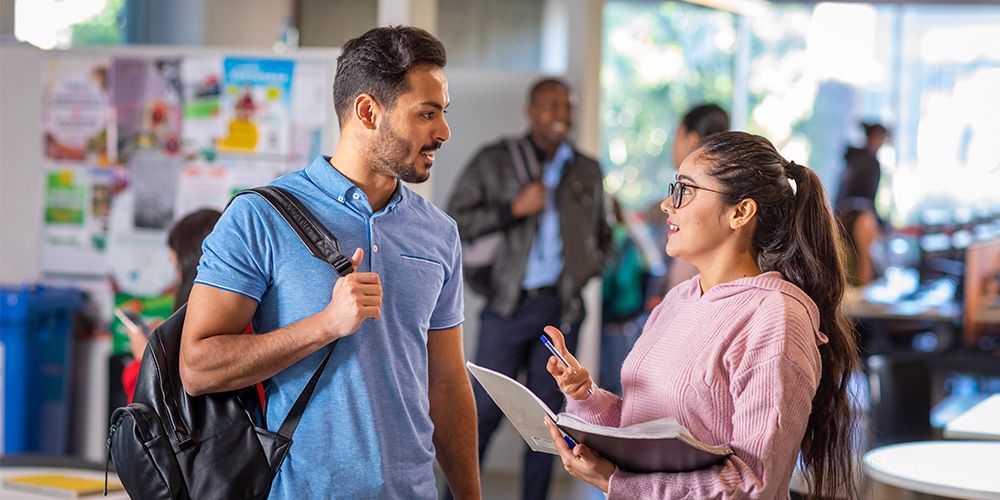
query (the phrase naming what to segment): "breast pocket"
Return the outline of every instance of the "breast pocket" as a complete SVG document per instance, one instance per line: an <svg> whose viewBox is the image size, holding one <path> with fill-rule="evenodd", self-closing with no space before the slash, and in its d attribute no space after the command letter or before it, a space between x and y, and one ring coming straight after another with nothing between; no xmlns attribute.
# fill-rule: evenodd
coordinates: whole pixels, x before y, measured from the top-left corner
<svg viewBox="0 0 1000 500"><path fill-rule="evenodd" d="M442 289L445 276L444 267L441 263L429 258L413 255L401 254L402 279L407 291L401 296L401 303L397 304L399 311L407 317L419 320L421 327L421 331L425 332L430 327L430 321Z"/></svg>

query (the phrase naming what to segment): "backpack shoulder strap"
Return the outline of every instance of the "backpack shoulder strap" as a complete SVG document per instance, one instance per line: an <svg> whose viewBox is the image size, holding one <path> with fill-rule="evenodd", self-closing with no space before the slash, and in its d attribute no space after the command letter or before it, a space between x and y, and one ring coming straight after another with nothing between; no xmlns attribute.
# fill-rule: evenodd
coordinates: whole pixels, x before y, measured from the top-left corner
<svg viewBox="0 0 1000 500"><path fill-rule="evenodd" d="M336 269L341 276L346 276L354 271L349 259L341 254L338 240L292 193L275 186L264 186L241 191L233 197L252 193L261 196L271 205L294 231L313 256L328 263ZM293 405L279 429L278 433L287 438L291 438L315 389L319 379L335 349L338 339L331 343L330 348Z"/></svg>
<svg viewBox="0 0 1000 500"><path fill-rule="evenodd" d="M515 175L521 185L529 184L534 178L533 171L535 170L534 166L538 160L533 157L534 153L530 148L530 144L524 144L528 140L511 137L503 140L512 160ZM527 150L529 154L525 154L525 146L529 146Z"/></svg>
<svg viewBox="0 0 1000 500"><path fill-rule="evenodd" d="M341 276L345 276L353 270L350 260L341 254L338 241L293 194L277 186L264 186L241 191L233 197L253 193L261 196L275 209L294 231L313 256L328 263L334 267Z"/></svg>

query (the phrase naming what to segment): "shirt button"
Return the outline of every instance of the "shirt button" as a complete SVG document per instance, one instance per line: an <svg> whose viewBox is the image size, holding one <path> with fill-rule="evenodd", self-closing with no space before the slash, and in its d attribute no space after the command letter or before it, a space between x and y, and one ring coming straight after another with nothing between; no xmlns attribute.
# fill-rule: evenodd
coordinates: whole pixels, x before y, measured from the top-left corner
<svg viewBox="0 0 1000 500"><path fill-rule="evenodd" d="M353 196L354 199L356 200L360 199L360 194L358 193L354 193Z"/></svg>
<svg viewBox="0 0 1000 500"><path fill-rule="evenodd" d="M344 197L343 196L339 196L338 198L338 202L339 201L343 202L344 201Z"/></svg>
<svg viewBox="0 0 1000 500"><path fill-rule="evenodd" d="M378 251L378 245L376 244L377 245L373 245L372 249L374 253L377 253Z"/></svg>

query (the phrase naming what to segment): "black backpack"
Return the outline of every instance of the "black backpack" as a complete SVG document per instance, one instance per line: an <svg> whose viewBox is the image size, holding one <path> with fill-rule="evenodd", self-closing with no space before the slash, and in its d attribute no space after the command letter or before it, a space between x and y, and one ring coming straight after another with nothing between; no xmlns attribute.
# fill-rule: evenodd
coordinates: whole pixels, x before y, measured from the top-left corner
<svg viewBox="0 0 1000 500"><path fill-rule="evenodd" d="M132 403L113 412L107 442L109 461L113 459L120 480L131 497L145 499L251 499L267 497L273 480L292 442L292 436L335 346L334 342L298 398L277 433L269 431L264 424L258 425L250 415L261 410L256 390L253 386L241 390L191 397L184 391L179 374L179 351L186 306L183 306L151 333L142 361ZM293 195L277 187L269 186L242 191L236 195L255 193L265 198L294 230L313 256L330 263L343 277L352 272L352 264L340 253L338 241Z"/></svg>

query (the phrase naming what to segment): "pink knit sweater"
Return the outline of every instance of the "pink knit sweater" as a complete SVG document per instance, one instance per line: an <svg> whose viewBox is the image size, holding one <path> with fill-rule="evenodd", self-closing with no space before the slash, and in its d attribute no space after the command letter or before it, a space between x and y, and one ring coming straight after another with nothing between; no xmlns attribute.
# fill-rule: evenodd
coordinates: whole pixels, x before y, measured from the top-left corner
<svg viewBox="0 0 1000 500"><path fill-rule="evenodd" d="M694 472L639 474L618 470L610 480L609 499L632 499L789 498L789 484L821 373L818 346L828 341L819 330L819 310L807 295L775 271L715 286L702 297L698 276L672 289L646 322L642 335L622 366L623 399L601 389L583 401L569 401L568 411L593 423L612 426L625 426L674 415L696 438L711 445L729 444L735 453L719 465Z"/></svg>

